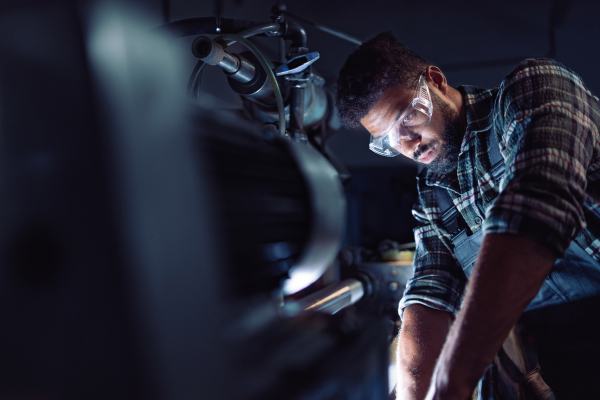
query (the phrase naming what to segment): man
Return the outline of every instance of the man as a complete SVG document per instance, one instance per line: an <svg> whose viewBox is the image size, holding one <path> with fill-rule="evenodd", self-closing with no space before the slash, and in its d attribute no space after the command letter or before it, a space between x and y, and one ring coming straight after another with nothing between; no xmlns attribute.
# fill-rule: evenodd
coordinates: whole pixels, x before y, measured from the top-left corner
<svg viewBox="0 0 600 400"><path fill-rule="evenodd" d="M419 201L412 212L421 224L414 230L417 247L414 261L415 275L408 283L399 309L403 320L398 349L399 373L397 396L403 399L468 399L512 327L520 320L536 342L543 377L559 399L599 398L593 384L600 371L599 319L600 271L600 106L577 75L553 60L525 60L508 75L498 88L489 90L466 86L452 88L441 71L402 45L389 33L382 33L359 47L347 60L339 75L336 100L343 124L350 127L363 126L372 134L370 149L384 156L404 155L427 167L418 177ZM460 214L453 230L441 216L443 195ZM468 246L459 249L458 237L467 238ZM482 240L481 249L477 249L476 236Z"/></svg>

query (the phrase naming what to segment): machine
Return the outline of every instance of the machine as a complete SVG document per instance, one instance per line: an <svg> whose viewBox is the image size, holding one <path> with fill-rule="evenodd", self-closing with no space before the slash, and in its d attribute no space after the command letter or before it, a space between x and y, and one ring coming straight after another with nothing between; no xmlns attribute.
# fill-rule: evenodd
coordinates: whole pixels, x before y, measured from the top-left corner
<svg viewBox="0 0 600 400"><path fill-rule="evenodd" d="M8 6L0 10L0 189L1 212L0 262L0 398L30 398L369 399L388 398L389 341L393 331L392 318L410 268L401 263L385 263L359 249L341 251L346 215L343 185L350 177L345 169L327 150L323 136L337 124L331 99L314 67L320 55L309 50L305 31L278 7L272 22L259 24L216 17L177 21L162 27L135 8L112 2L36 1ZM243 97L246 119L235 112L198 107L194 100L201 96L201 75L204 68L221 68L228 77L229 88ZM271 36L281 49L280 60L267 60L249 39L255 35ZM190 50L199 60L191 75L183 60ZM184 35L197 36L189 50L174 38ZM249 51L229 52L234 41L243 44Z"/></svg>

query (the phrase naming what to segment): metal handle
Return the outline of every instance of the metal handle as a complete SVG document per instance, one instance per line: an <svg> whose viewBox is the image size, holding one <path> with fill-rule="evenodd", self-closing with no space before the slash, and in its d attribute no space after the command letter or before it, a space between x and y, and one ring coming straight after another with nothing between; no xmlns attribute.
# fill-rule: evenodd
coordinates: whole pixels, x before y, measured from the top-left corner
<svg viewBox="0 0 600 400"><path fill-rule="evenodd" d="M364 293L363 283L356 279L347 279L318 291L302 299L285 303L281 314L286 317L293 317L305 312L313 311L317 311L329 314L334 314L344 308L356 303L363 297Z"/></svg>

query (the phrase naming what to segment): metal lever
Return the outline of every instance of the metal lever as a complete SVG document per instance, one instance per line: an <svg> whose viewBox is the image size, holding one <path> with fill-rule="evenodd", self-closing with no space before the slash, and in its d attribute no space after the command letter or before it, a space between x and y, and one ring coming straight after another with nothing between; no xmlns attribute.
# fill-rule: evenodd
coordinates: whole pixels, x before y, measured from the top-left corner
<svg viewBox="0 0 600 400"><path fill-rule="evenodd" d="M278 67L274 71L276 76L280 76L298 73L303 71L309 66L321 57L318 52L310 52L312 53L303 54L295 57L290 60L286 63Z"/></svg>
<svg viewBox="0 0 600 400"><path fill-rule="evenodd" d="M293 317L306 312L317 311L329 314L334 314L342 309L358 302L364 295L364 287L362 282L356 279L351 278L343 281L320 290L300 300L290 301L284 304L280 312L283 317Z"/></svg>

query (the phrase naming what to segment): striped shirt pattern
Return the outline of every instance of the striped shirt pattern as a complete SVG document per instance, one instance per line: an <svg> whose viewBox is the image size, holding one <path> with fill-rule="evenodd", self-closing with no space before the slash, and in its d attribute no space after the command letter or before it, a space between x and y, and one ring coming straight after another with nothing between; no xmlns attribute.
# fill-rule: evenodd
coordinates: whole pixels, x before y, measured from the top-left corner
<svg viewBox="0 0 600 400"><path fill-rule="evenodd" d="M413 209L413 214L420 224L414 231L416 244L414 263L415 276L408 282L400 307L400 315L407 305L420 304L455 314L459 311L467 278L452 252L451 234L443 227L434 187L445 187L472 234L478 231L521 235L536 239L556 250L557 255L562 256L572 241L576 240L593 257L600 262L600 147L599 143L600 109L598 101L585 86L580 77L560 63L547 59L529 59L518 65L497 88L489 90L468 86L458 87L464 99L468 127L462 143L457 170L449 174L438 174L425 170L417 177L419 200ZM496 182L492 176L489 152L489 136L495 134L506 166L504 177Z"/></svg>

